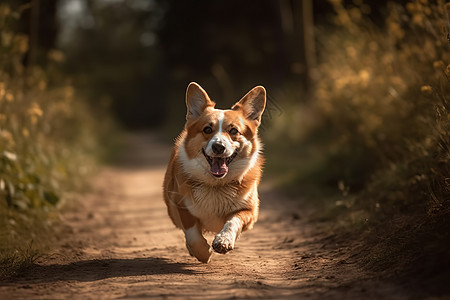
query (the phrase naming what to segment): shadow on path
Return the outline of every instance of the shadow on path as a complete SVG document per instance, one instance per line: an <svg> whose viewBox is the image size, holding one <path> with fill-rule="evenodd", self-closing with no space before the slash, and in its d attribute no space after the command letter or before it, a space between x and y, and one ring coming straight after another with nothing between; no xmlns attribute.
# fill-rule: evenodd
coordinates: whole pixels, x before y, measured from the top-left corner
<svg viewBox="0 0 450 300"><path fill-rule="evenodd" d="M40 265L33 265L30 267L19 276L12 278L4 283L4 285L23 283L33 284L63 281L71 281L86 282L118 277L140 276L162 274L176 274L193 275L198 273L188 268L190 264L177 263L173 263L161 258L138 258L136 259L105 259L81 261L68 264Z"/></svg>

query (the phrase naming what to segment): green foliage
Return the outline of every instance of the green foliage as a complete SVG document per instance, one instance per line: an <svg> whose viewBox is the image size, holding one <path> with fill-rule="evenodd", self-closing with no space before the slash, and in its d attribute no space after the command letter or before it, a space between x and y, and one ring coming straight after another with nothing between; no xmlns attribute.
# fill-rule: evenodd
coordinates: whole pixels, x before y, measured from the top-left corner
<svg viewBox="0 0 450 300"><path fill-rule="evenodd" d="M292 189L305 202L310 202L317 210L317 221L327 221L327 231L349 235L357 241L352 253L360 267L387 277L395 273L395 278L417 278L418 282L440 289L449 279L449 253L450 180L450 44L448 40L450 3L425 1L411 1L405 4L388 3L384 29L372 23L364 16L371 8L359 1L352 7L344 6L340 0L332 0L336 13L334 27L318 28L318 36L320 53L313 96L309 101L291 109L286 107L282 118L274 118L266 135L269 170L272 164L279 166L287 190ZM273 153L278 153L277 161L273 162ZM276 99L284 97L277 94Z"/></svg>
<svg viewBox="0 0 450 300"><path fill-rule="evenodd" d="M163 90L166 78L162 63L161 55L156 45L157 39L153 31L154 24L152 5L143 3L139 6L129 1L90 1L86 8L86 13L90 16L92 24L85 26L79 26L66 36L62 44L67 56L67 61L64 65L65 69L73 75L74 83L78 88L85 90L88 100L95 105L110 106L112 111L124 126L135 128L160 125L166 116L167 103Z"/></svg>
<svg viewBox="0 0 450 300"><path fill-rule="evenodd" d="M12 275L16 272L28 266L32 263L56 240L55 227L59 221L56 211L47 211L35 209L22 210L19 212L13 209L7 209L2 205L0 209L0 278Z"/></svg>
<svg viewBox="0 0 450 300"><path fill-rule="evenodd" d="M288 110L283 119L274 120L273 132L267 136L287 135L295 149L301 148L301 166L291 178L295 183L312 184L332 189L346 197L358 194L357 201L347 201L355 206L370 212L372 217L384 217L408 211L430 213L450 209L450 189L448 180L450 152L450 51L445 28L449 26L449 4L445 5L443 1L433 4L426 1L414 1L404 4L388 3L385 26L382 30L363 16L370 12L370 7L360 1L352 7L344 7L341 1L331 1L336 11L334 28L318 28L318 36L320 53L313 99L298 109Z"/></svg>
<svg viewBox="0 0 450 300"><path fill-rule="evenodd" d="M69 79L60 72L59 64L64 61L64 54L56 50L49 51L46 67L24 65L23 62L28 50L28 37L15 31L15 25L19 19L21 11L15 11L6 4L0 4L0 265L19 265L32 259L37 251L50 240L49 233L56 218L54 214L55 207L61 204L65 191L75 188L83 184L83 178L92 170L99 129L90 111L77 94Z"/></svg>

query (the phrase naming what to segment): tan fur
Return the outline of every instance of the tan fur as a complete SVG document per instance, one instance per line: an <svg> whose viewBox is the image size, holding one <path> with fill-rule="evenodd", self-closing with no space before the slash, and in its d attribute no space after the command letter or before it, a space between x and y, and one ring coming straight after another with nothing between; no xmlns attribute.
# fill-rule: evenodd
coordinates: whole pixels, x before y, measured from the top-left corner
<svg viewBox="0 0 450 300"><path fill-rule="evenodd" d="M202 262L208 262L213 251L202 235L205 231L217 233L212 245L216 252L225 253L233 249L235 241L241 232L252 228L258 217L259 201L257 189L261 176L263 161L260 142L257 136L257 131L265 105L266 97L265 89L260 86L253 89L229 110L220 110L214 109L215 104L198 84L192 82L188 87L186 94L187 114L185 127L178 137L164 178L164 198L168 208L168 213L174 224L186 233L186 245L190 253ZM211 155L211 143L218 140L227 146L224 155L230 158L231 153L238 153L228 165L227 173L221 179L212 175L213 168L204 155L202 151ZM213 130L210 134L204 132L205 125ZM236 128L239 134L233 134L232 128Z"/></svg>

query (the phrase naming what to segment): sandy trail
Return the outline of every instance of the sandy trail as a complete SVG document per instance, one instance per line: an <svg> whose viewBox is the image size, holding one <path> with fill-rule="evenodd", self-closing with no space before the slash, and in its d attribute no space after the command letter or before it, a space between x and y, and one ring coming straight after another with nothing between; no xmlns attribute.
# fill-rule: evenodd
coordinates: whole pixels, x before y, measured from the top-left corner
<svg viewBox="0 0 450 300"><path fill-rule="evenodd" d="M167 214L161 191L163 177L171 148L159 142L151 134L136 134L128 137L126 154L119 165L112 167L104 167L94 180L92 191L84 195L75 208L63 215L68 225L59 244L52 253L38 260L35 265L18 277L0 284L0 299L55 299L166 298L193 299L296 298L380 298L398 288L369 280L348 257L349 249L340 245L330 236L315 233L314 224L295 202L272 192L269 184L263 181L259 191L262 199L260 218L254 229L244 233L238 241L235 250L225 255L215 254L209 264L203 264L190 257L184 245L184 234L172 224Z"/></svg>

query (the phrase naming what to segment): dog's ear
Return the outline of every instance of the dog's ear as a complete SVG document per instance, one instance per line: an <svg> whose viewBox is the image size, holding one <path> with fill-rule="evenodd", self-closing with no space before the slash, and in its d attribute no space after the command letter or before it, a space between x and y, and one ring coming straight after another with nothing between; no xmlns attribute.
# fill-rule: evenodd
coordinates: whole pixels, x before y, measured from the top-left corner
<svg viewBox="0 0 450 300"><path fill-rule="evenodd" d="M188 86L186 92L186 99L187 113L186 118L187 120L192 119L198 118L207 107L214 107L215 103L211 101L208 95L204 89L198 84L192 81Z"/></svg>
<svg viewBox="0 0 450 300"><path fill-rule="evenodd" d="M256 86L245 95L242 99L232 106L232 110L243 110L244 114L246 118L252 121L256 121L259 126L262 114L265 108L266 102L266 89L262 86Z"/></svg>

